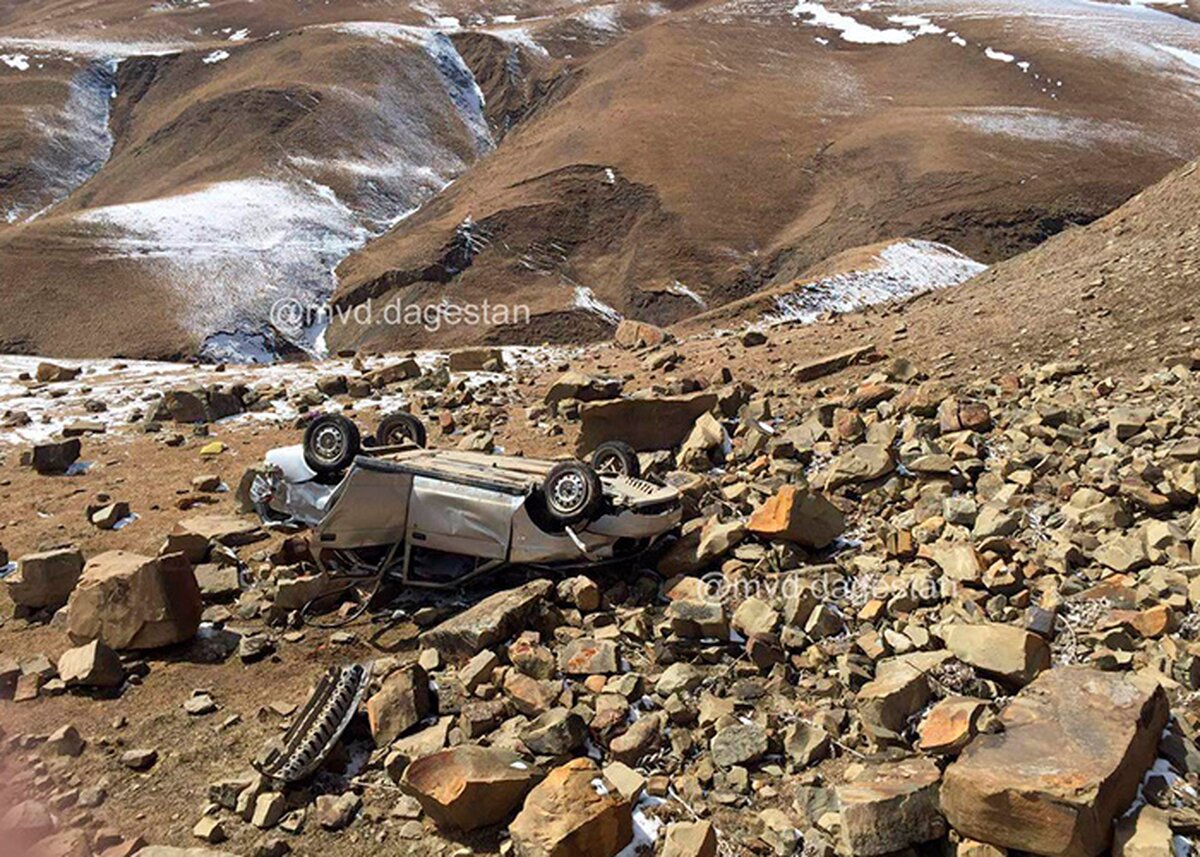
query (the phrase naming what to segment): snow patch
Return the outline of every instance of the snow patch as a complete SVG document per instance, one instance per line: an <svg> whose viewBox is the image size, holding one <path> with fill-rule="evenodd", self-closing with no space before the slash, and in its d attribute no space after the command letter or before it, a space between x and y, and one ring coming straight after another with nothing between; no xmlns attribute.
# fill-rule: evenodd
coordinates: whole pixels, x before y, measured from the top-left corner
<svg viewBox="0 0 1200 857"><path fill-rule="evenodd" d="M578 16L578 20L595 30L609 33L616 32L620 30L617 14L617 8L614 3L589 8Z"/></svg>
<svg viewBox="0 0 1200 857"><path fill-rule="evenodd" d="M939 35L945 33L945 29L935 24L925 16L919 15L889 15L887 21L898 24L904 27L913 29L916 35Z"/></svg>
<svg viewBox="0 0 1200 857"><path fill-rule="evenodd" d="M30 67L28 54L0 54L0 62L13 69L20 71L27 71Z"/></svg>
<svg viewBox="0 0 1200 857"><path fill-rule="evenodd" d="M1196 69L1200 69L1200 53L1168 45L1160 44L1155 44L1154 47L1164 52Z"/></svg>
<svg viewBox="0 0 1200 857"><path fill-rule="evenodd" d="M115 205L82 212L76 219L101 231L96 246L110 258L126 258L161 267L165 278L176 286L189 309L181 322L197 336L245 329L246 320L268 320L273 303L285 299L298 301L304 306L318 306L333 289L333 269L339 261L367 240L369 234L329 188L310 182L297 183L261 178L214 183L196 191L147 201ZM312 349L314 342L303 334L294 341L302 348Z"/></svg>
<svg viewBox="0 0 1200 857"><path fill-rule="evenodd" d="M845 313L878 303L906 298L935 289L958 284L982 272L986 266L945 245L921 240L903 240L890 245L878 253L875 267L835 275L801 286L799 291L776 298L774 312L767 314L762 321L768 326L784 323L812 323L828 312Z"/></svg>
<svg viewBox="0 0 1200 857"><path fill-rule="evenodd" d="M540 57L549 57L549 51L535 39L530 28L526 26L518 26L514 27L504 27L485 29L486 33L515 46L523 48Z"/></svg>
<svg viewBox="0 0 1200 857"><path fill-rule="evenodd" d="M9 49L62 54L72 57L103 60L120 60L135 56L161 56L179 53L191 47L191 43L178 41L122 41L51 37L34 38L14 37L0 38L0 49Z"/></svg>
<svg viewBox="0 0 1200 857"><path fill-rule="evenodd" d="M352 359L335 358L320 362L280 363L269 365L231 365L220 373L212 367L168 362L107 359L51 361L84 369L75 381L52 384L56 397L47 396L44 385L16 380L21 373L32 376L43 357L0 355L0 424L5 414L21 411L30 417L27 426L0 426L0 444L20 444L43 441L60 434L65 424L84 418L106 424L109 437L115 439L125 432L137 433L136 416L144 413L158 396L171 388L230 384L298 390L311 387L318 378L329 374L360 375ZM502 349L506 366L515 371L544 371L579 357L580 348L507 346ZM227 422L292 421L299 413L286 398L270 399L267 409L229 417ZM389 412L411 405L408 392L374 392L369 398L355 401L355 410ZM415 358L423 371L430 372L448 361L445 351L418 351ZM395 363L395 355L363 357L362 371L368 372ZM109 409L97 415L87 411L86 402L94 399L104 400ZM492 374L486 380L504 379L502 375Z"/></svg>
<svg viewBox="0 0 1200 857"><path fill-rule="evenodd" d="M385 22L362 21L340 23L333 26L334 31L342 34L371 39L386 43L403 42L419 46L424 44L434 31L428 28Z"/></svg>
<svg viewBox="0 0 1200 857"><path fill-rule="evenodd" d="M863 23L848 15L831 11L819 2L798 2L790 9L790 14L796 17L806 16L804 23L810 26L826 28L837 31L844 41L859 44L904 44L916 38L916 33L907 29L879 29Z"/></svg>
<svg viewBox="0 0 1200 857"><path fill-rule="evenodd" d="M373 39L387 43L408 43L423 48L438 69L445 89L461 119L474 136L478 153L489 151L495 144L483 110L485 105L483 93L469 67L445 33L428 28L382 22L350 22L336 25L334 29L340 33Z"/></svg>
<svg viewBox="0 0 1200 857"><path fill-rule="evenodd" d="M618 852L617 857L637 857L641 854L651 854L656 852L656 844L664 824L662 819L648 814L647 810L662 805L665 800L644 794L632 811L633 829L633 840L622 851Z"/></svg>
<svg viewBox="0 0 1200 857"><path fill-rule="evenodd" d="M215 50L204 57L201 61L205 64L213 64L221 62L229 58L231 54L225 50Z"/></svg>
<svg viewBox="0 0 1200 857"><path fill-rule="evenodd" d="M609 305L599 300L591 289L585 286L575 286L572 306L594 314L601 317L615 325L620 323L623 318L622 314Z"/></svg>
<svg viewBox="0 0 1200 857"><path fill-rule="evenodd" d="M114 143L109 128L111 103L115 93L117 60L90 62L71 78L66 99L60 108L45 105L30 109L26 114L30 127L44 142L30 158L29 167L41 178L36 193L24 199L18 199L4 217L10 222L34 218L69 195L99 170L109 157Z"/></svg>
<svg viewBox="0 0 1200 857"><path fill-rule="evenodd" d="M445 34L437 33L426 42L425 48L439 69L445 88L461 119L474 135L477 151L482 153L494 148L495 143L484 113L484 96L472 72L449 38Z"/></svg>
<svg viewBox="0 0 1200 857"><path fill-rule="evenodd" d="M178 11L191 10L209 8L211 4L206 0L163 0L150 7L150 12L155 13L166 13Z"/></svg>
<svg viewBox="0 0 1200 857"><path fill-rule="evenodd" d="M1014 55L991 48L986 46L984 54L989 59L1007 63L1013 63L1016 58Z"/></svg>
<svg viewBox="0 0 1200 857"><path fill-rule="evenodd" d="M1020 107L979 108L961 113L954 120L982 133L1038 142L1054 142L1079 148L1093 147L1101 144L1140 148L1188 157L1187 153L1170 141L1148 133L1136 123L1119 120L1103 120L1065 115L1047 110Z"/></svg>
<svg viewBox="0 0 1200 857"><path fill-rule="evenodd" d="M705 300L697 293L676 279L666 290L668 293L687 298L693 301L700 307L707 307Z"/></svg>

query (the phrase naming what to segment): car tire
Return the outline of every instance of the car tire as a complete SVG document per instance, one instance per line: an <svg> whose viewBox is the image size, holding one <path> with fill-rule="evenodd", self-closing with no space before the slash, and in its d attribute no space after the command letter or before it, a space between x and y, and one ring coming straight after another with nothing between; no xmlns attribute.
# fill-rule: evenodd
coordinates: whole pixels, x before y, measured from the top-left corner
<svg viewBox="0 0 1200 857"><path fill-rule="evenodd" d="M349 419L339 414L323 414L310 422L304 433L303 449L305 462L315 472L322 475L328 475L344 471L361 451L361 437L357 426Z"/></svg>
<svg viewBox="0 0 1200 857"><path fill-rule="evenodd" d="M591 464L594 470L602 476L611 476L622 475L638 479L641 475L641 466L635 450L627 443L617 440L602 443L591 453Z"/></svg>
<svg viewBox="0 0 1200 857"><path fill-rule="evenodd" d="M588 464L574 460L561 462L552 468L543 482L541 493L544 501L546 511L551 519L564 526L592 520L597 517L604 505L603 488L599 475Z"/></svg>
<svg viewBox="0 0 1200 857"><path fill-rule="evenodd" d="M381 446L397 445L405 440L409 440L419 447L425 448L427 443L427 433L424 424L415 416L406 412L396 412L385 417L380 423L376 430L374 438L376 445Z"/></svg>

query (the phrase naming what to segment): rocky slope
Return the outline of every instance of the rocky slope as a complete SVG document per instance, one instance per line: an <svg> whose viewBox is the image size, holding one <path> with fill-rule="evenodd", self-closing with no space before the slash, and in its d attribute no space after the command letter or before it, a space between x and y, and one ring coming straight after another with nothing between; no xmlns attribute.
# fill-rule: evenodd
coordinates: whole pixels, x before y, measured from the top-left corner
<svg viewBox="0 0 1200 857"><path fill-rule="evenodd" d="M364 304L499 304L529 308L529 323L457 326L454 342L532 342L601 339L622 315L665 324L792 281L836 252L895 238L935 240L988 264L1028 248L1071 223L1091 221L1193 154L1198 37L1183 8L1120 4L900 3L561 3L417 5L193 2L46 2L11 4L0 14L0 86L13 110L1 118L0 283L19 309L0 320L0 343L9 351L78 355L270 357L296 347L396 347L445 343L447 331L337 317L327 333L320 318L300 330L272 328L269 308L280 297L317 305L332 295L345 311ZM96 314L96 293L121 311Z"/></svg>
<svg viewBox="0 0 1200 857"><path fill-rule="evenodd" d="M796 362L813 339L835 342L832 324L707 337L739 358L714 361L700 338L625 351L606 345L526 363L516 351L455 358L456 365L491 363L496 373L449 372L443 356L424 354L414 371L391 372L399 357L365 357L299 375L273 369L181 370L175 379L139 366L34 367L6 381L39 420L68 421L76 407L91 413L74 476L41 475L8 446L3 467L4 546L17 563L0 586L0 710L4 724L0 826L33 854L155 854L145 843L211 848L227 854L358 853L366 846L427 855L457 852L581 855L879 854L927 844L965 854L999 847L1048 854L1143 853L1197 836L1200 753L1196 745L1198 507L1200 352L1155 371L1112 379L1077 360L998 362L973 380L932 377L905 341L823 361ZM365 424L399 402L426 416L437 445L561 455L578 439L616 430L643 445L646 469L683 488L688 499L679 541L639 565L553 580L509 573L451 599L409 592L376 622L364 615L335 630L304 626L295 611L323 588L298 537L263 531L226 490L270 446L294 440L296 410L342 408ZM247 763L286 725L324 665L375 659L368 702L337 750L312 782L285 790L256 778ZM664 434L681 395L701 387L717 405L678 434ZM32 459L44 470L68 463L70 451L51 443ZM321 608L328 623L347 615L354 599L343 591ZM173 603L157 606L158 580L172 579ZM588 377L607 370L628 376L623 385ZM548 373L546 359L586 371Z"/></svg>

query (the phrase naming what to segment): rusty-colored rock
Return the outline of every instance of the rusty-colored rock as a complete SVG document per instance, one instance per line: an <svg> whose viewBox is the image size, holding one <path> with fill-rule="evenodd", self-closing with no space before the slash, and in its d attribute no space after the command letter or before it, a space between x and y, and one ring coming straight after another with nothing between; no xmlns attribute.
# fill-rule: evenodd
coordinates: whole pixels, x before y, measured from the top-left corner
<svg viewBox="0 0 1200 857"><path fill-rule="evenodd" d="M754 512L747 526L747 530L764 538L788 541L808 547L820 549L829 545L844 531L845 523L843 514L822 495L807 491L792 485L785 485Z"/></svg>
<svg viewBox="0 0 1200 857"><path fill-rule="evenodd" d="M941 795L942 808L956 831L982 842L1054 857L1094 857L1110 847L1113 820L1125 811L1133 799L1144 774L1156 756L1159 737L1168 717L1167 697L1159 685L1138 682L1126 676L1079 667L1066 667L1047 671L1018 694L1001 716L1004 732L978 736L945 772Z"/></svg>

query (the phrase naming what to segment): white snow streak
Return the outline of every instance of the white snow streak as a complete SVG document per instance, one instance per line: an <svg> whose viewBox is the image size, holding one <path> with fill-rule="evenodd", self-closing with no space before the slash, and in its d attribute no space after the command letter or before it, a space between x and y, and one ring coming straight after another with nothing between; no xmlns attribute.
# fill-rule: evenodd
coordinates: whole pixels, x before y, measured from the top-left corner
<svg viewBox="0 0 1200 857"><path fill-rule="evenodd" d="M1185 49L1163 44L1155 44L1154 47L1197 69L1200 69L1200 53L1190 51Z"/></svg>
<svg viewBox="0 0 1200 857"><path fill-rule="evenodd" d="M701 307L707 307L706 303L700 295L680 281L676 280L666 290L668 293L687 298L691 300Z"/></svg>
<svg viewBox="0 0 1200 857"><path fill-rule="evenodd" d="M878 29L863 23L848 15L831 11L820 3L803 1L795 4L790 11L793 16L807 18L804 22L810 26L832 29L838 32L844 41L859 44L902 44L912 41L917 35L908 29Z"/></svg>
<svg viewBox="0 0 1200 857"><path fill-rule="evenodd" d="M145 41L119 41L87 39L69 37L63 38L50 36L34 38L14 37L0 37L0 49L17 49L35 52L44 52L64 54L73 57L107 60L114 59L120 60L133 56L161 56L179 53L191 47L189 42Z"/></svg>
<svg viewBox="0 0 1200 857"><path fill-rule="evenodd" d="M20 71L27 71L30 67L28 55L18 53L13 55L5 54L0 54L0 61L10 68Z"/></svg>
<svg viewBox="0 0 1200 857"><path fill-rule="evenodd" d="M888 246L877 255L877 267L835 275L801 286L799 291L776 298L775 312L766 315L762 321L768 326L783 323L812 323L828 312L845 313L878 303L910 297L934 289L958 284L983 271L987 266L977 262L945 245L921 240L904 240Z"/></svg>
<svg viewBox="0 0 1200 857"><path fill-rule="evenodd" d="M617 8L615 4L608 4L599 6L591 7L578 16L578 19L593 29L604 32L617 32L620 28L617 17Z"/></svg>
<svg viewBox="0 0 1200 857"><path fill-rule="evenodd" d="M1079 148L1087 148L1099 145L1114 145L1122 147L1136 147L1153 151L1165 152L1184 158L1191 156L1187 149L1171 140L1149 133L1135 122L1116 120L1103 120L1065 115L1046 110L1022 107L999 107L995 108L978 108L960 113L954 120L982 133L1038 142L1052 142Z"/></svg>
<svg viewBox="0 0 1200 857"><path fill-rule="evenodd" d="M14 198L4 218L9 222L34 218L66 197L98 171L110 154L114 142L108 126L112 99L115 95L116 59L88 63L74 74L68 84L67 96L61 107L55 108L49 104L27 109L24 113L30 129L43 141L29 159L29 166L39 179L36 189L22 198Z"/></svg>
<svg viewBox="0 0 1200 857"><path fill-rule="evenodd" d="M585 286L575 286L572 306L594 314L614 324L619 324L623 318L622 314L614 308L598 299L592 290Z"/></svg>

